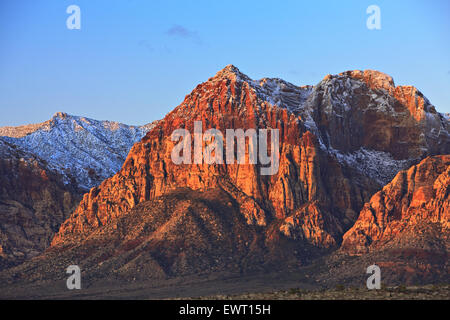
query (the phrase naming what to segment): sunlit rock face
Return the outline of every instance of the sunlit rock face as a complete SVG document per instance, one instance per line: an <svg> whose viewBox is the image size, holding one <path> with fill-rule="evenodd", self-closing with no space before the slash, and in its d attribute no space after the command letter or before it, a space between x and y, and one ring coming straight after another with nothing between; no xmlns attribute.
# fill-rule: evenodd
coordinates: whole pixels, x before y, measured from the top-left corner
<svg viewBox="0 0 450 320"><path fill-rule="evenodd" d="M393 180L373 196L370 201L366 203L353 227L343 236L342 250L354 254L362 254L370 251L388 248L414 248L424 250L438 251L445 253L449 250L450 220L450 155L441 155L426 158L419 163L406 170L400 171Z"/></svg>
<svg viewBox="0 0 450 320"><path fill-rule="evenodd" d="M339 246L343 235L355 222L360 211L373 194L392 179L399 170L407 168L425 156L449 151L448 122L416 89L410 90L406 87L395 87L391 77L375 71L352 71L328 77L315 86L299 87L279 79L252 80L230 64L206 82L198 85L183 102L152 128L142 140L133 146L120 171L84 196L80 205L62 227L51 243L55 246L67 245L85 239L92 232L127 214L140 203L152 201L181 187L201 192L216 188L223 190L237 202L240 212L247 224L276 229L282 236L322 248L335 248ZM280 134L280 150L279 169L275 174L266 176L260 174L261 165L241 164L174 164L170 154L177 142L170 139L174 130L183 128L193 133L195 121L201 121L203 130L214 128L224 133L229 129L278 129Z"/></svg>

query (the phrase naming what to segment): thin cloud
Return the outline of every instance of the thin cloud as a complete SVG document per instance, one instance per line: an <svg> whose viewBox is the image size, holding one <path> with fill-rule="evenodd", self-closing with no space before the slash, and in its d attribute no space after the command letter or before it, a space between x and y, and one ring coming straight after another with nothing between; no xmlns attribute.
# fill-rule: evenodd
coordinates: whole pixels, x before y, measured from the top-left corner
<svg viewBox="0 0 450 320"><path fill-rule="evenodd" d="M151 52L154 51L154 47L146 40L140 40L138 43L139 46L142 47Z"/></svg>
<svg viewBox="0 0 450 320"><path fill-rule="evenodd" d="M190 39L197 43L201 43L200 37L196 31L192 31L180 25L174 25L168 30L167 30L166 34L172 37L184 38L185 39Z"/></svg>

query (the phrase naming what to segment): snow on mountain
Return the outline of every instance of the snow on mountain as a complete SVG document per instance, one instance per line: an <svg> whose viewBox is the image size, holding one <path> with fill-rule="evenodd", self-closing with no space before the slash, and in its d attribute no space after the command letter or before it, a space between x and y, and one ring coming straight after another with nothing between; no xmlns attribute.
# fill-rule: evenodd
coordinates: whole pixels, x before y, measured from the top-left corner
<svg viewBox="0 0 450 320"><path fill-rule="evenodd" d="M44 161L34 154L26 151L16 145L9 142L7 137L0 136L0 159L6 159L17 158L19 161L24 162L31 164L35 163L42 166L45 164ZM11 172L11 174L15 174L15 172Z"/></svg>
<svg viewBox="0 0 450 320"><path fill-rule="evenodd" d="M450 147L450 127L448 114L439 114L430 102L413 86L395 86L392 77L380 72L371 70L361 71L357 70L344 72L337 75L328 75L315 86L298 86L277 78L251 79L232 65L228 65L207 81L212 82L234 80L238 82L245 82L261 101L281 108L285 108L299 117L307 129L317 137L322 149L339 160L367 174L381 183L386 184L400 170L405 168L427 154L445 153ZM8 141L15 144L47 161L49 166L64 174L67 178L74 177L82 188L91 188L118 171L123 163L131 146L155 126L156 122L143 126L129 126L115 122L94 120L58 112L52 119L40 124L15 127L0 127L0 136L7 136ZM205 88L195 91L200 100L212 97L218 93L209 91ZM401 154L402 144L411 146L411 139L415 139L414 154ZM181 118L192 108L179 108ZM390 132L383 132L383 124Z"/></svg>
<svg viewBox="0 0 450 320"><path fill-rule="evenodd" d="M89 189L100 184L105 179L115 174L121 167L132 145L138 141L152 128L156 125L156 121L143 126L129 126L121 123L109 121L100 121L78 116L69 115L65 113L57 112L50 121L35 125L0 128L0 135L4 135L3 139L18 146L24 150L36 155L47 162L48 167L64 175L67 184L71 179L75 179L80 188Z"/></svg>
<svg viewBox="0 0 450 320"><path fill-rule="evenodd" d="M437 112L435 108L423 94L413 86L395 86L392 77L380 72L371 70L362 71L356 70L327 76L317 85L305 103L304 108L316 120L309 128L320 138L322 147L342 161L367 174L383 185L388 183L395 175L399 171L407 168L425 156L450 152L450 127L448 119L442 114ZM408 151L402 146L411 146ZM346 130L353 127L353 132ZM359 140L358 135L365 136ZM319 122L320 131L316 127Z"/></svg>
<svg viewBox="0 0 450 320"><path fill-rule="evenodd" d="M232 78L240 82L247 82L261 100L268 102L272 105L287 109L292 112L301 111L303 108L308 97L312 92L315 87L310 85L302 86L298 86L278 78L263 78L259 80L255 80L251 79L246 75L240 72L239 69L232 65L228 65L217 73L214 77L209 79L209 81L220 81L226 78Z"/></svg>
<svg viewBox="0 0 450 320"><path fill-rule="evenodd" d="M281 108L285 108L300 117L306 128L315 134L323 150L347 165L363 172L383 185L389 182L398 171L406 168L426 155L450 152L450 126L448 114L440 114L425 96L413 86L395 86L393 78L382 72L371 70L355 70L327 76L315 86L298 86L277 78L266 78L255 80L240 72L238 68L232 65L228 65L207 81L221 81L229 79L247 83L261 100ZM417 137L417 148L412 148L415 154L403 155L393 143L380 142L378 137L370 137L372 129L380 135L385 135L392 141L398 141L397 145L408 144L412 130L421 135ZM395 138L391 132L383 133L382 124L391 130L405 133ZM366 131L366 137L358 140L359 129ZM213 92L205 92L205 97L212 96ZM372 123L377 123L377 128ZM437 141L442 144L437 146Z"/></svg>
<svg viewBox="0 0 450 320"><path fill-rule="evenodd" d="M369 150L363 148L351 153L343 153L333 149L329 149L329 152L335 156L341 163L345 163L351 167L364 173L368 176L376 181L381 185L385 185L387 181L391 181L399 171L409 167L413 164L415 159L396 160L387 152L373 150Z"/></svg>

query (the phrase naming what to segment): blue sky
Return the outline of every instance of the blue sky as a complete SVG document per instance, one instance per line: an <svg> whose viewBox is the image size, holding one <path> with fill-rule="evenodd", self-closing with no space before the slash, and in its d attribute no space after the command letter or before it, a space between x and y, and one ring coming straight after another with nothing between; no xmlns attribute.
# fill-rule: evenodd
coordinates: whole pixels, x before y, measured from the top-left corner
<svg viewBox="0 0 450 320"><path fill-rule="evenodd" d="M130 124L143 124L162 117L180 103L197 84L204 81L228 64L233 64L252 78L279 77L298 85L316 84L326 75L353 69L375 69L390 74L398 85L414 85L426 95L440 112L450 112L450 1L380 1L376 0L334 1L219 1L71 0L0 0L0 126L40 122L48 119L57 111L99 119L115 120ZM66 26L66 8L73 3L81 8L81 30L69 30ZM368 30L366 8L373 3L381 8L381 30Z"/></svg>

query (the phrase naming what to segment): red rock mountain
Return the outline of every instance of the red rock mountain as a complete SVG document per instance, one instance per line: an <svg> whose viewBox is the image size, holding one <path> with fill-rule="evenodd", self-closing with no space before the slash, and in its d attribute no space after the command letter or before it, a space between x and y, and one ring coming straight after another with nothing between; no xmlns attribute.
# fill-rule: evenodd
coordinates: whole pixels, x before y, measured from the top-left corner
<svg viewBox="0 0 450 320"><path fill-rule="evenodd" d="M372 233L373 227L365 230L364 213L374 200L373 195L393 179L398 172L415 165L428 156L450 154L449 121L414 87L395 86L391 77L376 71L351 71L327 76L316 86L299 87L279 79L252 80L231 64L194 89L183 102L152 128L142 140L134 145L119 172L85 194L79 206L63 224L53 239L50 248L41 256L6 275L8 279L33 270L33 278L52 277L70 264L80 264L92 278L117 276L155 278L228 270L239 271L303 265L318 256L339 248L344 234L351 228L357 235L344 237L344 249L368 247L379 238ZM279 129L279 169L274 175L261 175L262 164L175 164L170 156L177 142L170 139L173 131L182 128L193 134L196 120L201 122L203 131L214 128L225 134L227 129ZM440 189L435 192L425 185L439 179L430 178L418 194L405 190L406 197L394 196L401 206L409 207L409 194L415 194L414 207L420 206L420 196L438 202L449 197ZM428 175L434 177L442 174L441 165L431 165ZM380 219L391 219L391 212L379 212ZM365 242L358 237L361 232L366 233L372 240ZM424 209L423 214L440 215L431 208L429 212ZM380 229L379 234L387 234L387 229ZM442 185L448 188L448 181Z"/></svg>
<svg viewBox="0 0 450 320"><path fill-rule="evenodd" d="M249 225L268 226L275 224L282 234L293 239L300 239L322 248L337 247L344 232L352 226L365 202L385 183L389 182L398 170L403 169L426 155L449 152L448 122L417 89L410 87L395 87L391 77L376 71L353 71L327 77L316 86L298 87L278 79L251 80L233 66L227 66L206 82L199 85L131 150L121 170L85 195L79 207L63 225L53 240L53 246L75 243L85 238L93 231L126 214L140 203L155 199L182 187L200 191L216 188L222 189L237 201L239 210ZM278 174L270 176L259 175L259 165L174 164L170 155L175 143L170 138L173 131L182 127L193 133L194 121L201 121L204 129L215 128L223 132L231 128L277 128L280 133L280 162Z"/></svg>
<svg viewBox="0 0 450 320"><path fill-rule="evenodd" d="M445 254L450 250L450 155L441 155L427 158L407 170L400 171L392 181L375 194L362 210L358 219L354 225L343 237L342 249L347 252L355 254L362 254L370 251L393 247L398 248L414 248L423 250L436 251Z"/></svg>

